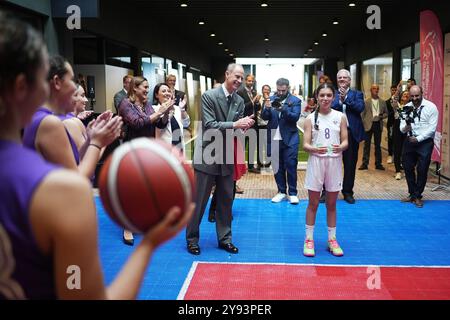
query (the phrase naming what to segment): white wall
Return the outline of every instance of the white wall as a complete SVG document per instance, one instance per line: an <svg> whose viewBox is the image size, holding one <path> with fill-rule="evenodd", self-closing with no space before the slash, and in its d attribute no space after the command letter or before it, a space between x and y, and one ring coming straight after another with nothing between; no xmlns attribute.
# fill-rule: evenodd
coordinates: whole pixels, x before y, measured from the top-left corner
<svg viewBox="0 0 450 320"><path fill-rule="evenodd" d="M108 110L115 112L113 101L114 94L122 89L122 80L124 75L132 74L132 70L108 65L74 65L75 78L80 73L86 77L91 76L95 76L95 99L96 99L94 111L98 113Z"/></svg>
<svg viewBox="0 0 450 320"><path fill-rule="evenodd" d="M106 75L106 83L105 87L106 91L105 98L106 96L106 108L112 111L115 112L115 109L113 99L115 94L123 88L123 77L128 74L133 75L133 71L129 69L114 66L106 65L105 73Z"/></svg>

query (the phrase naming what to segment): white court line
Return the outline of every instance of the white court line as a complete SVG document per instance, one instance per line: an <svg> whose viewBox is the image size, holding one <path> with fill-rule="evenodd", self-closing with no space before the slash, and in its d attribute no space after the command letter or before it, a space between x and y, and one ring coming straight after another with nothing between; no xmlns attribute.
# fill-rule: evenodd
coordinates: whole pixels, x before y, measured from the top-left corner
<svg viewBox="0 0 450 320"><path fill-rule="evenodd" d="M199 262L198 261L194 261L185 280L181 289L177 297L177 300L184 300L185 295L189 286L191 282L197 267Z"/></svg>
<svg viewBox="0 0 450 320"><path fill-rule="evenodd" d="M283 263L261 262L225 262L203 261L194 261L192 265L180 291L177 297L177 300L184 300L185 295L191 282L195 272L199 264L212 264L245 265L263 265L286 266L310 266L333 267L382 267L405 268L439 268L446 269L450 268L450 265L442 266L425 266L403 265L363 265L329 264L313 264L291 263Z"/></svg>

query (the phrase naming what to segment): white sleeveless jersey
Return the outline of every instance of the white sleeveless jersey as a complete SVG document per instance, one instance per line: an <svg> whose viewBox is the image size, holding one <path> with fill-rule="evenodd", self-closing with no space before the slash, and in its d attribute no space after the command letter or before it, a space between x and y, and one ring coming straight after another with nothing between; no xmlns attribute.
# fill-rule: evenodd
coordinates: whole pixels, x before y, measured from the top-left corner
<svg viewBox="0 0 450 320"><path fill-rule="evenodd" d="M318 114L317 123L319 129L317 130L315 129L314 124L315 112L311 113L306 119L310 119L312 127L312 141L311 145L316 147L320 147L324 146L328 147L328 152L324 154L314 154L315 156L324 157L337 157L341 156L341 153L333 153L332 148L332 144L341 144L340 137L340 127L343 115L343 113L335 110L331 108L331 112L326 115Z"/></svg>

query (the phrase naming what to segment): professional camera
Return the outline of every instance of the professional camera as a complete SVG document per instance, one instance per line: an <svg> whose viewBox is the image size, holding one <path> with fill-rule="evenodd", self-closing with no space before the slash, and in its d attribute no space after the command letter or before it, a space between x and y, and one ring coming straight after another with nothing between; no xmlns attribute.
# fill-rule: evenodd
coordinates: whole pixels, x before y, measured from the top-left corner
<svg viewBox="0 0 450 320"><path fill-rule="evenodd" d="M282 106L281 101L282 101L280 97L275 97L271 104L273 108L277 110L281 110Z"/></svg>
<svg viewBox="0 0 450 320"><path fill-rule="evenodd" d="M406 122L406 125L410 125L414 123L416 123L415 122L414 118L418 117L418 114L416 108L412 105L406 105L408 106L404 106L402 110L399 110L399 117ZM409 130L408 135L411 136L412 134L411 130L410 132Z"/></svg>

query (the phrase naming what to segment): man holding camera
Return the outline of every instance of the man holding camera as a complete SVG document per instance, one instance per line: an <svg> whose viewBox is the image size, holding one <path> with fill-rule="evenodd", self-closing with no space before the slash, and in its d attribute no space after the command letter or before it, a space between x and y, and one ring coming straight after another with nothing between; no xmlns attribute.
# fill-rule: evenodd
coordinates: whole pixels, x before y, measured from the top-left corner
<svg viewBox="0 0 450 320"><path fill-rule="evenodd" d="M409 202L414 203L416 207L423 208L422 194L426 185L429 166L434 145L434 137L438 121L438 110L434 103L423 98L423 92L421 87L414 85L410 88L410 97L411 101L405 105L401 116L400 131L407 134L403 147L402 161L408 186L409 197L400 200L403 202Z"/></svg>
<svg viewBox="0 0 450 320"><path fill-rule="evenodd" d="M299 143L299 135L296 123L299 119L301 110L301 100L290 94L289 87L289 79L281 78L276 81L277 92L273 97L264 96L264 107L261 116L263 120L268 120L268 128L271 134L268 143L268 148L271 152L272 159L272 166L279 193L272 198L272 202L277 203L287 199L293 204L298 204L299 200L297 196L297 170ZM288 192L286 186L286 178L289 187Z"/></svg>

